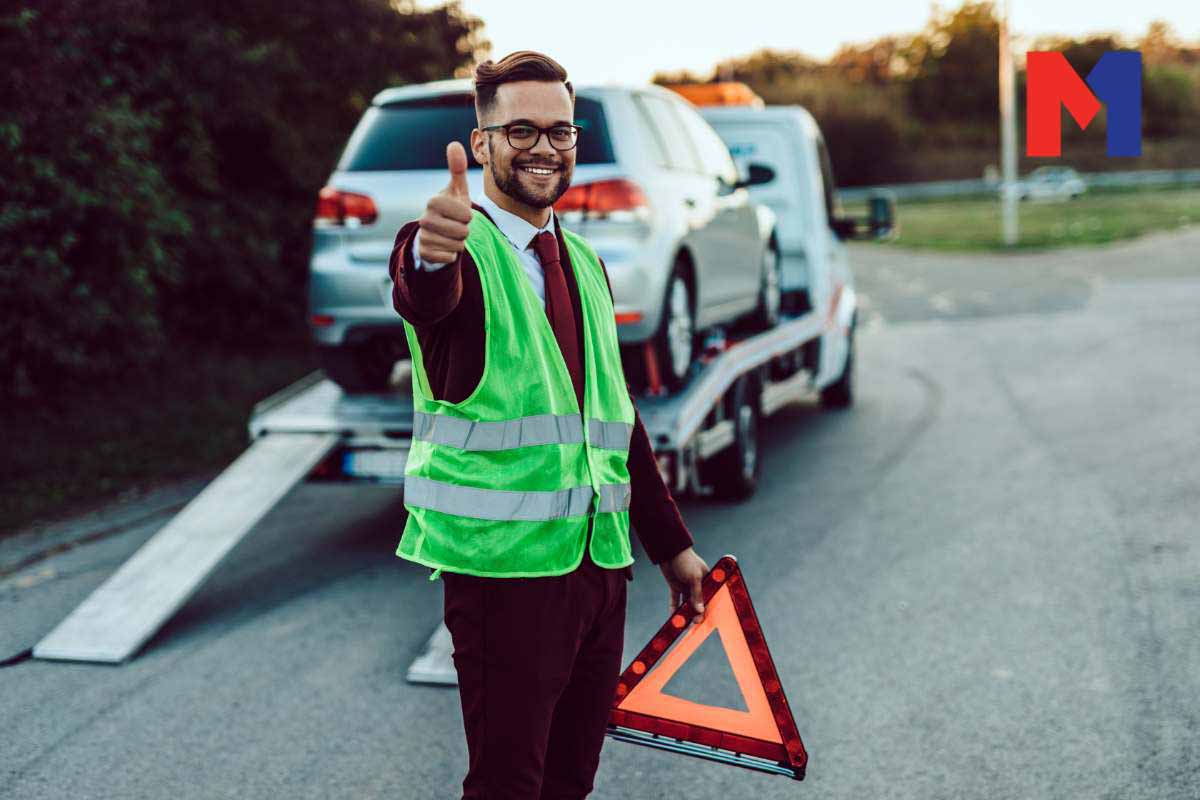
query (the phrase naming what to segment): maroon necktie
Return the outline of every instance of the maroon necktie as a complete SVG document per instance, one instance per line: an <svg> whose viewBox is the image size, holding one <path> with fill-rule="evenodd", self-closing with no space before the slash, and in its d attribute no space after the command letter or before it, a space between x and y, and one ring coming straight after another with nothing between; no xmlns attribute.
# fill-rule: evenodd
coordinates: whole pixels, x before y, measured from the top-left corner
<svg viewBox="0 0 1200 800"><path fill-rule="evenodd" d="M555 235L547 230L534 236L532 245L543 268L547 315L567 368L572 380L580 407L583 407L583 373L574 313L563 269L560 261L558 241Z"/></svg>

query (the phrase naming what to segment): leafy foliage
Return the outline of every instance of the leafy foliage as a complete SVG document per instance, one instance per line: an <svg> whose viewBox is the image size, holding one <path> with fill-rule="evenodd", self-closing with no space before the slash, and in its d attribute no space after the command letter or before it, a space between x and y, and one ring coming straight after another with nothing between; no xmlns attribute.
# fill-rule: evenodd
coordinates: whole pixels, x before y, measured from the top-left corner
<svg viewBox="0 0 1200 800"><path fill-rule="evenodd" d="M1 397L33 399L118 380L158 367L178 345L295 341L304 338L305 280L314 200L352 126L376 92L388 86L444 78L461 72L485 48L479 20L465 15L456 3L429 10L385 0L299 1L282 8L269 0L194 2L175 0L25 0L0 15L0 56L14 68L0 91L0 178L6 190L0 212L0 293L7 311L0 328Z"/></svg>
<svg viewBox="0 0 1200 800"><path fill-rule="evenodd" d="M998 159L998 79L999 23L994 3L969 0L949 11L935 4L926 27L913 35L890 35L862 44L845 44L825 63L798 52L763 50L718 64L710 77L664 72L654 78L659 84L731 79L745 82L769 104L801 104L814 114L826 135L839 184L858 185L895 181L977 177ZM1191 141L1194 146L1200 126L1200 45L1184 43L1166 22L1154 21L1136 41L1103 34L1078 38L1044 37L1026 45L1028 49L1061 51L1079 74L1085 77L1104 52L1135 48L1144 54L1143 129L1147 139ZM1062 131L1075 164L1086 169L1131 168L1128 163L1115 164L1104 156L1105 115L1102 111L1086 130L1065 121ZM1159 147L1147 140L1139 167L1200 166L1200 147ZM1017 72L1018 124L1023 124L1024 73ZM1154 153L1170 153L1173 160L1155 161ZM1193 153L1185 163L1174 157L1181 152Z"/></svg>
<svg viewBox="0 0 1200 800"><path fill-rule="evenodd" d="M967 121L998 117L998 96L999 23L988 2L968 3L948 14L937 10L923 34L912 38L905 59L912 67L912 75L908 80L910 109L922 121Z"/></svg>

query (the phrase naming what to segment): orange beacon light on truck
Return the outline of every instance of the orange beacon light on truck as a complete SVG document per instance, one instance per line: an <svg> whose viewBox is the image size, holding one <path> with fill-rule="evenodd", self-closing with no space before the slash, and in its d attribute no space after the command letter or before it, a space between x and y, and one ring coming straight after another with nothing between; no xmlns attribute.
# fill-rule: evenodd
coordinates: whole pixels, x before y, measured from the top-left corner
<svg viewBox="0 0 1200 800"><path fill-rule="evenodd" d="M759 108L764 107L764 100L743 82L717 82L715 83L701 83L666 85L665 87L679 94L697 106L747 106Z"/></svg>

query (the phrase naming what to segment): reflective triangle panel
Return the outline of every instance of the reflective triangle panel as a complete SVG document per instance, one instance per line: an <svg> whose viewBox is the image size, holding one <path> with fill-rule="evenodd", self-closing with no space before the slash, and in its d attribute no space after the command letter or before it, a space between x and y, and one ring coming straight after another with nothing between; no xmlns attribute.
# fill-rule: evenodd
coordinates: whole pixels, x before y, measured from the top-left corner
<svg viewBox="0 0 1200 800"><path fill-rule="evenodd" d="M722 586L706 604L706 614L703 622L686 626L677 643L645 678L637 683L616 707L620 709L671 720L701 724L728 732L783 744L765 693L757 674L749 648L740 629L727 586ZM662 693L663 687L704 641L715 631L724 647L748 712L706 705Z"/></svg>
<svg viewBox="0 0 1200 800"><path fill-rule="evenodd" d="M766 771L783 772L802 779L807 762L807 756L735 557L726 554L712 568L703 581L704 621L691 625L690 601L679 607L621 675L610 717L610 735L615 730L646 732L656 738L686 742L736 754L732 758L725 754L713 759L759 769L758 760L774 761L776 766ZM746 711L703 704L664 693L662 688L715 631L742 695ZM702 748L680 747L677 751L708 758ZM753 758L738 762L743 753ZM618 736L628 742L634 738Z"/></svg>

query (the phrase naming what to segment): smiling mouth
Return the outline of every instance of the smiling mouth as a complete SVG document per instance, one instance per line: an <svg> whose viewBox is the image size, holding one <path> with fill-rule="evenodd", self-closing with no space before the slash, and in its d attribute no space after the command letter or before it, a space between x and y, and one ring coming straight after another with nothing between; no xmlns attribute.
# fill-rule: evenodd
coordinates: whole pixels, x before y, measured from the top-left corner
<svg viewBox="0 0 1200 800"><path fill-rule="evenodd" d="M517 167L523 172L537 176L542 176L542 177L551 175L558 171L557 168L552 168L527 165Z"/></svg>

